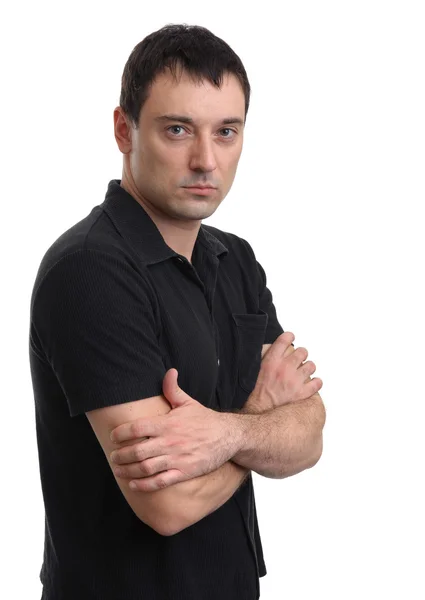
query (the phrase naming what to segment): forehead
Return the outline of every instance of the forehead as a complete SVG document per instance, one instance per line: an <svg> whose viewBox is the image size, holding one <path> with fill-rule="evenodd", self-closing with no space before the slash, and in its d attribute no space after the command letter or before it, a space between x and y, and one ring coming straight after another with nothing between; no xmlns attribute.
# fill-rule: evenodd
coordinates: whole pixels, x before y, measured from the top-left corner
<svg viewBox="0 0 425 600"><path fill-rule="evenodd" d="M231 116L238 116L244 121L245 115L245 99L242 86L236 76L230 73L224 73L220 89L206 79L196 80L184 71L178 72L175 78L168 69L163 73L159 74L152 84L149 95L141 111L141 117L153 118L168 113L183 114L191 117L195 120L208 122L222 119Z"/></svg>

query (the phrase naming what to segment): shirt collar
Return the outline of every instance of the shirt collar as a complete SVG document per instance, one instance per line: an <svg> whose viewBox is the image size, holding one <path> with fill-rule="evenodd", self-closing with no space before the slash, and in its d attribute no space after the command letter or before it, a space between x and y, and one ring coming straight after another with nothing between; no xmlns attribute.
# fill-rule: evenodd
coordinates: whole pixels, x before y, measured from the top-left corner
<svg viewBox="0 0 425 600"><path fill-rule="evenodd" d="M127 240L146 265L154 264L179 255L173 249L168 246L154 222L138 201L120 185L121 180L115 178L109 182L104 201L100 207L108 214L120 234ZM195 245L200 244L208 252L217 257L228 252L228 248L201 224Z"/></svg>

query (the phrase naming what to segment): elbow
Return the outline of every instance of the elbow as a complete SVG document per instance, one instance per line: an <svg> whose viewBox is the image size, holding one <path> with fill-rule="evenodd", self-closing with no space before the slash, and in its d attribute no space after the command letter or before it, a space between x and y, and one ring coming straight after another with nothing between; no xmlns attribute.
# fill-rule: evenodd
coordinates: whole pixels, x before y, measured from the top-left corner
<svg viewBox="0 0 425 600"><path fill-rule="evenodd" d="M316 465L322 455L323 443L322 435L320 434L314 446L297 461L289 464L285 464L279 471L279 472L271 477L281 479L289 477L311 468Z"/></svg>
<svg viewBox="0 0 425 600"><path fill-rule="evenodd" d="M150 527L156 531L160 535L164 537L169 537L175 535L184 529L189 525L185 525L179 520L174 516L167 514L158 514L152 523L148 523Z"/></svg>
<svg viewBox="0 0 425 600"><path fill-rule="evenodd" d="M326 411L325 407L321 398L320 399L319 405L320 411L317 420L316 431L313 435L313 440L309 458L309 464L307 468L310 468L316 465L320 459L322 455L323 449L323 431L326 421Z"/></svg>
<svg viewBox="0 0 425 600"><path fill-rule="evenodd" d="M155 530L158 533L162 536L167 537L173 536L177 534L194 524L194 522L185 522L179 521L181 522L176 522L160 523L156 525Z"/></svg>
<svg viewBox="0 0 425 600"><path fill-rule="evenodd" d="M183 521L175 512L171 513L165 510L160 512L156 512L155 516L150 518L142 518L139 514L138 516L145 524L152 528L155 532L164 537L169 537L175 535L190 526L193 522Z"/></svg>
<svg viewBox="0 0 425 600"><path fill-rule="evenodd" d="M310 459L310 463L308 467L309 468L311 468L317 464L320 459L322 455L323 449L323 438L321 433L319 437L318 441L314 450L311 455Z"/></svg>
<svg viewBox="0 0 425 600"><path fill-rule="evenodd" d="M178 531L173 527L168 524L166 524L159 522L161 523L149 525L155 530L155 532L164 537L168 537L176 534Z"/></svg>
<svg viewBox="0 0 425 600"><path fill-rule="evenodd" d="M133 509L138 518L160 535L164 537L169 537L177 534L198 521L205 514L200 514L199 503L195 502L196 490L199 485L195 480L189 480L153 493L140 497L143 501L136 505L137 511Z"/></svg>
<svg viewBox="0 0 425 600"><path fill-rule="evenodd" d="M325 426L327 417L326 408L324 404L322 399L320 397L320 419L319 417L320 426L321 430L323 430Z"/></svg>
<svg viewBox="0 0 425 600"><path fill-rule="evenodd" d="M179 532L182 528L178 526L174 517L164 510L159 511L157 507L154 512L148 511L135 511L133 506L132 508L137 517L146 525L160 535L166 537L171 536Z"/></svg>
<svg viewBox="0 0 425 600"><path fill-rule="evenodd" d="M175 525L175 524L167 520L161 520L149 521L146 519L141 519L142 521L157 533L162 536L167 537L174 535L180 531Z"/></svg>

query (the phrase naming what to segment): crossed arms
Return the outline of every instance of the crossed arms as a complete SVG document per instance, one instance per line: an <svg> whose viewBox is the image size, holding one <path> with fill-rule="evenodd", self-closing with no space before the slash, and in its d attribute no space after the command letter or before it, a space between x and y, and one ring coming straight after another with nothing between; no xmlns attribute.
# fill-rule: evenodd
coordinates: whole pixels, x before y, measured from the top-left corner
<svg viewBox="0 0 425 600"><path fill-rule="evenodd" d="M325 410L318 392L322 385L320 378L309 378L316 368L311 361L304 363L307 353L305 349L291 347L294 335L286 331L273 344L263 346L262 363L256 386L240 413L221 413L206 408L178 387L176 370L167 371L163 384L164 395L87 412L87 416L104 451L121 491L137 516L162 535L173 535L195 523L220 507L232 496L252 470L267 477L281 478L293 475L316 464L322 453L322 432L325 422Z"/></svg>

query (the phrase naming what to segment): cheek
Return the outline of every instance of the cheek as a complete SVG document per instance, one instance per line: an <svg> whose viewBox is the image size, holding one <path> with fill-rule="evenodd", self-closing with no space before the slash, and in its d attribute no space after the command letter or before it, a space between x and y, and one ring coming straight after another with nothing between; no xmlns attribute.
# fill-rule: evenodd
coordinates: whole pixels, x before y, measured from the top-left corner
<svg viewBox="0 0 425 600"><path fill-rule="evenodd" d="M182 148L171 148L168 146L162 145L158 145L153 147L150 154L150 161L151 167L157 171L161 170L162 178L166 179L171 177L181 175L184 173L185 165L185 154Z"/></svg>
<svg viewBox="0 0 425 600"><path fill-rule="evenodd" d="M235 171L237 167L241 154L242 149L238 144L230 148L226 148L226 152L223 156L223 158L229 171Z"/></svg>
<svg viewBox="0 0 425 600"><path fill-rule="evenodd" d="M146 174L146 181L148 186L153 190L169 194L173 193L174 189L180 185L186 172L183 166L177 163L175 155L171 155L171 153L161 153L159 154L150 154L149 158L144 164L142 168L142 177L144 171Z"/></svg>
<svg viewBox="0 0 425 600"><path fill-rule="evenodd" d="M232 179L235 175L237 168L239 160L240 155L238 152L238 154L230 158L227 163L227 167L226 171L228 179Z"/></svg>

